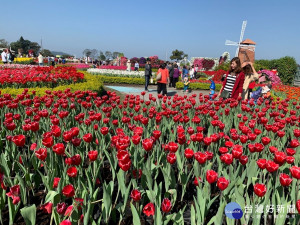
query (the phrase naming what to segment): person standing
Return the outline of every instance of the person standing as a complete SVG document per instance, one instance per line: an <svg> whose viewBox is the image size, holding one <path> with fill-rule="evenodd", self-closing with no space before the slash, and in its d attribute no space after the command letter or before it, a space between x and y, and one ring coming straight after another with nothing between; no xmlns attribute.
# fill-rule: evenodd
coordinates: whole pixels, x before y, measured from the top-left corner
<svg viewBox="0 0 300 225"><path fill-rule="evenodd" d="M129 71L130 73L131 69L131 63L129 59L127 62L127 71Z"/></svg>
<svg viewBox="0 0 300 225"><path fill-rule="evenodd" d="M250 98L250 95L255 85L255 81L259 79L260 75L256 72L253 66L252 62L246 62L242 65L246 65L242 68L245 75L245 80L243 86L243 90L242 99L244 99L245 100ZM254 81L254 86L253 84ZM251 92L250 90L251 88Z"/></svg>
<svg viewBox="0 0 300 225"><path fill-rule="evenodd" d="M7 49L4 49L2 53L1 52L1 56L3 64L7 64Z"/></svg>
<svg viewBox="0 0 300 225"><path fill-rule="evenodd" d="M162 92L163 95L167 95L167 85L169 82L169 72L167 68L166 69L166 64L164 64L166 63L162 64L160 69L158 70L157 74L161 73L161 79L157 81L157 93L160 94Z"/></svg>
<svg viewBox="0 0 300 225"><path fill-rule="evenodd" d="M170 61L168 67L170 82L169 83L169 87L174 87L173 84L173 80L174 68L171 62Z"/></svg>
<svg viewBox="0 0 300 225"><path fill-rule="evenodd" d="M182 71L182 79L183 81L184 77L188 77L188 74L189 72L186 66L184 64Z"/></svg>
<svg viewBox="0 0 300 225"><path fill-rule="evenodd" d="M178 79L180 75L180 70L179 72L178 66L175 62L174 65L174 69L172 83L173 81L172 85L175 89L176 85L177 81L178 83Z"/></svg>
<svg viewBox="0 0 300 225"><path fill-rule="evenodd" d="M224 79L222 87L217 97L217 98L221 98L220 97L224 99L228 98L232 98L238 100L239 96L241 99L243 91L243 87L245 76L243 72L242 71L240 59L238 57L234 57L231 61L230 65L230 69L227 73L225 79Z"/></svg>
<svg viewBox="0 0 300 225"><path fill-rule="evenodd" d="M38 60L39 66L43 66L43 61L44 59L41 53L39 53Z"/></svg>
<svg viewBox="0 0 300 225"><path fill-rule="evenodd" d="M134 71L138 71L139 69L139 64L136 60L135 64L134 68L135 66Z"/></svg>
<svg viewBox="0 0 300 225"><path fill-rule="evenodd" d="M150 60L147 60L145 67L145 91L149 91L148 89L149 81L152 75L152 71L151 64Z"/></svg>

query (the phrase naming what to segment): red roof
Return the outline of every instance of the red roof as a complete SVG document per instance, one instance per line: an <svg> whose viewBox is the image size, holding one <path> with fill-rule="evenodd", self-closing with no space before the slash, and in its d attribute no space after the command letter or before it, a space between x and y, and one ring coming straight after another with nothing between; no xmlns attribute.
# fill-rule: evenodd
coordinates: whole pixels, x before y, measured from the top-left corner
<svg viewBox="0 0 300 225"><path fill-rule="evenodd" d="M241 41L241 44L247 44L251 45L255 45L257 44L253 41L249 39L245 39L242 43Z"/></svg>

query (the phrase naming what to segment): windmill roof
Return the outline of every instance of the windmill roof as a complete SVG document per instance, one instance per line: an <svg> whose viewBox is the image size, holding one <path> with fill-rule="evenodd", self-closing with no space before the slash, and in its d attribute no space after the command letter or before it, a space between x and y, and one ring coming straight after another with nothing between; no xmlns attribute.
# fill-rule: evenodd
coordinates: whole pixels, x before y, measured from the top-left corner
<svg viewBox="0 0 300 225"><path fill-rule="evenodd" d="M248 44L255 45L257 44L253 41L249 39L245 39L242 43L241 41L241 44Z"/></svg>

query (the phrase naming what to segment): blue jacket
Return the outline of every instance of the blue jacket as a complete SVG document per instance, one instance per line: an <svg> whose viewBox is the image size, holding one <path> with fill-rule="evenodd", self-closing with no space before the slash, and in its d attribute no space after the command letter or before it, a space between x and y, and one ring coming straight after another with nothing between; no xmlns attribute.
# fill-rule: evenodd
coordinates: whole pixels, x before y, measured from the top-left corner
<svg viewBox="0 0 300 225"><path fill-rule="evenodd" d="M210 89L215 90L215 82L212 80L209 81L211 82Z"/></svg>

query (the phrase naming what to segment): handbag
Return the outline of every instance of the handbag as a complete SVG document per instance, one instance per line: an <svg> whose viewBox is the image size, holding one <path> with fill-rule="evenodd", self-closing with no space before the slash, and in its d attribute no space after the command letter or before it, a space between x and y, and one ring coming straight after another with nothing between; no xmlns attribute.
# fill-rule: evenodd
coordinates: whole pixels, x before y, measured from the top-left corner
<svg viewBox="0 0 300 225"><path fill-rule="evenodd" d="M223 90L220 97L224 99L226 99L230 97L230 92L226 90Z"/></svg>

